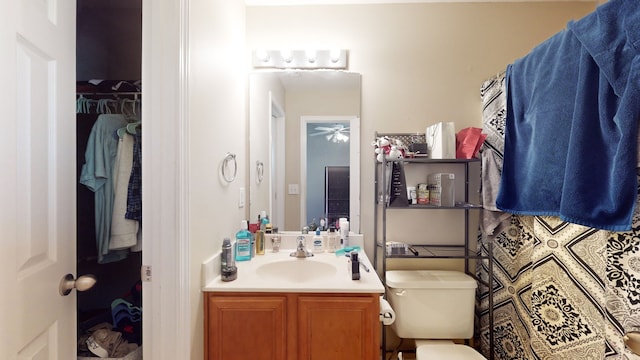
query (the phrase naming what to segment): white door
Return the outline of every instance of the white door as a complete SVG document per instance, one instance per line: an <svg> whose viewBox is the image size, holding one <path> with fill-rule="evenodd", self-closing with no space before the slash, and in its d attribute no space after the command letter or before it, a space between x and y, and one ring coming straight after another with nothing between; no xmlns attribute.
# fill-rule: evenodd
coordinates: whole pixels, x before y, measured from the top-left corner
<svg viewBox="0 0 640 360"><path fill-rule="evenodd" d="M64 297L58 293L59 280L67 273L75 275L76 218L75 193L76 180L75 159L75 0L2 0L0 4L0 99L2 112L0 138L0 267L2 291L0 298L0 358L9 360L20 359L73 359L76 355L76 291Z"/></svg>

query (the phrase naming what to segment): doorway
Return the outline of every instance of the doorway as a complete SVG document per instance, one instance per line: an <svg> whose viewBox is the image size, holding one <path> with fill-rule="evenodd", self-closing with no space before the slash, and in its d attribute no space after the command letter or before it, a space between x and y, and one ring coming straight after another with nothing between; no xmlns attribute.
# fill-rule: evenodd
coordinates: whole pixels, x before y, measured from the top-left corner
<svg viewBox="0 0 640 360"><path fill-rule="evenodd" d="M311 190L307 192L306 200L306 210L307 218L305 224L315 223L321 225L326 224L325 228L336 227L336 221L341 217L349 218L349 197L350 129L348 121L338 121L330 123L322 122L307 123L307 148L306 165L307 181L306 188Z"/></svg>
<svg viewBox="0 0 640 360"><path fill-rule="evenodd" d="M320 136L311 137L316 127L327 127L339 124L349 128L348 141L342 144L348 155L346 164L336 162L334 165L344 165L349 167L349 215L350 229L356 233L360 232L360 118L356 116L302 116L300 130L300 163L300 202L301 224L309 224L313 219L314 215L307 210L307 204L312 193L311 189L317 189L319 185L312 185L308 182L313 181L313 176L308 173L309 169L314 170L314 164L310 163L308 143L314 139L324 140L334 145L341 141L333 143L334 137L326 138L327 133ZM324 189L325 170L323 164L320 177L323 183L320 188ZM322 195L322 213L324 213L324 192L320 191Z"/></svg>
<svg viewBox="0 0 640 360"><path fill-rule="evenodd" d="M77 293L78 356L91 356L92 352L84 347L86 340L96 328L108 328L121 334L123 339L132 344L142 345L142 318L141 314L142 290L140 275L142 253L140 244L110 251L106 254L99 248L101 236L96 214L107 208L96 206L96 191L82 182L83 166L91 154L87 151L93 129L101 115L121 115L130 124L141 120L142 22L142 0L121 0L103 1L77 0L76 25L76 54L77 106L77 112L76 121L77 209L77 247L76 255L78 275L93 274L98 280L91 290ZM132 127L133 131L141 138L141 127ZM141 240L141 232L135 235Z"/></svg>

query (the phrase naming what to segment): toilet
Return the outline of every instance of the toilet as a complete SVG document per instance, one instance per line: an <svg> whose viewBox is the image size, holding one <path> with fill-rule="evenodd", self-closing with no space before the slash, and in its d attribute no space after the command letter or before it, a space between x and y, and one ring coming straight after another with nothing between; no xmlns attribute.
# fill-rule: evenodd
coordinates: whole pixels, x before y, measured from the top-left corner
<svg viewBox="0 0 640 360"><path fill-rule="evenodd" d="M395 270L386 272L386 281L388 289L388 300L396 315L395 320L391 326L399 338L416 339L416 360L444 359L451 360L487 360L474 349L466 345L453 343L453 339L469 339L473 337L474 324L475 293L477 285L476 280L467 274L456 271L426 270Z"/></svg>

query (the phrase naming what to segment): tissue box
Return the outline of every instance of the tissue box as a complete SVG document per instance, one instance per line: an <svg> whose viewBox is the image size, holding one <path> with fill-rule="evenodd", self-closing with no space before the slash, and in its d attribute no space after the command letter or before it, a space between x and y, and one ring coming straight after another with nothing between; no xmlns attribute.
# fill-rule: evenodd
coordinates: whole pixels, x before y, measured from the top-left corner
<svg viewBox="0 0 640 360"><path fill-rule="evenodd" d="M437 206L449 206L451 207L455 205L455 174L451 173L435 173L428 176L429 198L429 204Z"/></svg>
<svg viewBox="0 0 640 360"><path fill-rule="evenodd" d="M391 241L386 243L386 249L387 255L404 255L408 254L408 245L405 243Z"/></svg>

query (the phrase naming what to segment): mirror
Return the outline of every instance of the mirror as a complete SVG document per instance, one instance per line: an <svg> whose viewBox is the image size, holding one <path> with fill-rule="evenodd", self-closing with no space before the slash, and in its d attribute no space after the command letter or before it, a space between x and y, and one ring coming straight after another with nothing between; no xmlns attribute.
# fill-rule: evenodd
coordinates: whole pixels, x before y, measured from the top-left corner
<svg viewBox="0 0 640 360"><path fill-rule="evenodd" d="M249 75L249 212L251 222L255 222L259 213L264 210L268 213L271 221L281 231L299 231L313 219L317 222L326 215L326 203L324 178L321 186L317 181L319 176L324 177L326 166L345 166L349 168L349 213L350 227L353 232L359 233L360 215L360 175L360 110L361 74L332 70L318 70L278 71L258 71ZM319 159L334 153L338 146L348 151L334 163L329 159ZM341 128L340 133L350 138L345 142L338 141L332 128ZM316 145L321 140L325 141L325 145ZM322 208L318 210L318 195ZM309 174L308 167L317 173Z"/></svg>

